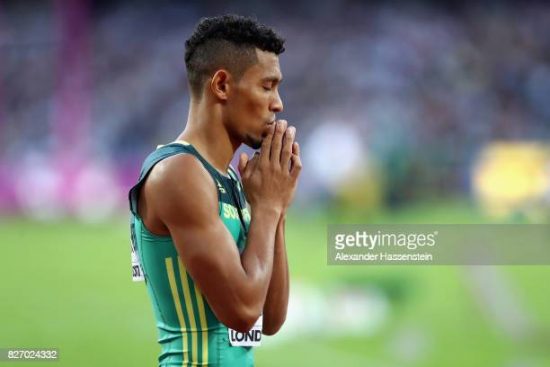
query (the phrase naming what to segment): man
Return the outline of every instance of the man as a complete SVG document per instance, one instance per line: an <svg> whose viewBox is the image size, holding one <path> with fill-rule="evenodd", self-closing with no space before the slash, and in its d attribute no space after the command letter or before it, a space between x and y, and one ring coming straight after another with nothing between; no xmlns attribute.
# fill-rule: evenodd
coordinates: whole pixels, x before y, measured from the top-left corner
<svg viewBox="0 0 550 367"><path fill-rule="evenodd" d="M156 318L161 348L159 366L209 365L214 366L253 366L252 347L258 345L262 334L272 335L278 331L285 320L288 300L288 270L284 236L285 214L293 198L301 166L298 142L294 142L295 128L275 119L277 113L284 109L277 89L282 78L277 56L284 51L284 41L272 30L248 18L230 15L203 19L187 42L185 57L191 95L189 114L186 127L174 143L160 147L145 160L139 181L130 192L133 249L136 260L135 275L143 273ZM239 163L242 185L229 163L241 143L261 151L250 158L242 153Z"/></svg>

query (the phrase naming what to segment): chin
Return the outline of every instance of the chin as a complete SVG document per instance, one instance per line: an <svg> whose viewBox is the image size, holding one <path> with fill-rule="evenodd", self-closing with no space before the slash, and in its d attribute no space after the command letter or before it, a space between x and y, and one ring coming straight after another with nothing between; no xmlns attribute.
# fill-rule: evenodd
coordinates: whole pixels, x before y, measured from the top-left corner
<svg viewBox="0 0 550 367"><path fill-rule="evenodd" d="M255 137L250 136L246 136L245 140L243 143L253 149L258 149L261 147L263 139L253 138Z"/></svg>

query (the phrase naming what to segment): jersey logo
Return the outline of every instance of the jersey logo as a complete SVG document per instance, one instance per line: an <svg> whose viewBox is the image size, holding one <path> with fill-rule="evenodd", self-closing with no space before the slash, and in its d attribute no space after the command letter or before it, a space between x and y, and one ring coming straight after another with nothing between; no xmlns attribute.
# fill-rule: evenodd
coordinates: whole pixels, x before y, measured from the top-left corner
<svg viewBox="0 0 550 367"><path fill-rule="evenodd" d="M218 180L216 180L217 186L219 191L223 194L227 193L226 192L225 188L222 186Z"/></svg>
<svg viewBox="0 0 550 367"><path fill-rule="evenodd" d="M239 219L238 212L237 208L232 205L226 203L222 203L223 215L224 218L233 219Z"/></svg>

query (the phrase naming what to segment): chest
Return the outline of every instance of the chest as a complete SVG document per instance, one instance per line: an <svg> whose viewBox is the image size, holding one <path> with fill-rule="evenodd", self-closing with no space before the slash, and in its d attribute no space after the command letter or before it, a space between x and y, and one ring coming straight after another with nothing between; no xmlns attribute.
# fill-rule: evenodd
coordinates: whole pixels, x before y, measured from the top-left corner
<svg viewBox="0 0 550 367"><path fill-rule="evenodd" d="M216 179L216 183L218 191L219 205L219 214L220 218L232 236L240 252L244 250L246 242L246 238L251 218L250 212L246 206L246 199L242 188L239 182L226 178L222 177Z"/></svg>

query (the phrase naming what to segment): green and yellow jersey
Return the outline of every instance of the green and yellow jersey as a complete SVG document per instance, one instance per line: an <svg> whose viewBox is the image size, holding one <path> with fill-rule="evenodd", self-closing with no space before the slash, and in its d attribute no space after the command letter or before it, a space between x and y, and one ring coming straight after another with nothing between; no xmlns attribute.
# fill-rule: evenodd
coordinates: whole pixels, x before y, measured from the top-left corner
<svg viewBox="0 0 550 367"><path fill-rule="evenodd" d="M158 330L158 341L161 347L158 366L253 366L253 352L250 346L232 346L229 340L230 334L227 327L218 320L193 280L189 275L179 257L171 237L154 235L145 227L137 211L140 189L151 170L156 164L164 159L177 154L192 154L199 160L210 174L216 185L218 191L219 215L232 236L241 254L244 249L251 216L245 206L245 198L241 183L231 167L225 176L209 164L190 143L179 141L158 148L148 156L143 164L139 180L129 193L131 212L131 230L133 254L140 261L133 264L134 278L143 277L151 300ZM241 339L249 337L241 334Z"/></svg>

